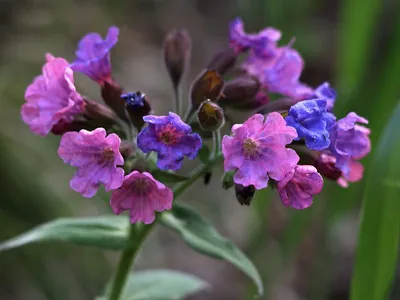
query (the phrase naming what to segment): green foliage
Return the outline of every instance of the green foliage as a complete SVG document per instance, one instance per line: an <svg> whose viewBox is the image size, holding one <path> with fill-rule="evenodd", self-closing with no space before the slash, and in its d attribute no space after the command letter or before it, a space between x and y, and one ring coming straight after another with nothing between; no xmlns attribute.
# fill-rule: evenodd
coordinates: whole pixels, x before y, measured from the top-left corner
<svg viewBox="0 0 400 300"><path fill-rule="evenodd" d="M158 169L152 172L153 177L160 181L164 183L174 183L184 181L189 179L189 177L180 175L176 173L172 172L163 171Z"/></svg>
<svg viewBox="0 0 400 300"><path fill-rule="evenodd" d="M364 194L361 226L360 226L355 266L352 283L351 296L352 300L370 299L379 300L387 299L395 271L399 247L400 229L400 220L399 216L400 208L400 158L398 154L400 150L400 104L396 110L389 122L380 141L368 172L366 188Z"/></svg>
<svg viewBox="0 0 400 300"><path fill-rule="evenodd" d="M258 294L263 295L263 287L261 277L251 261L229 240L223 237L207 222L197 213L187 206L175 205L171 212L166 212L161 215L161 219L162 224L178 232L186 243L192 248L201 253L215 258L224 260L233 264L253 280L258 289Z"/></svg>
<svg viewBox="0 0 400 300"><path fill-rule="evenodd" d="M130 275L128 277L123 291L120 300L178 300L195 293L206 288L208 284L195 276L176 271L166 270L149 270L147 271L140 271ZM108 299L104 296L96 299L97 300L104 300Z"/></svg>
<svg viewBox="0 0 400 300"><path fill-rule="evenodd" d="M127 218L120 216L100 216L102 217L80 218L61 218L39 226L22 234L0 244L0 251L6 250L23 246L28 244L45 241L69 241L80 245L93 246L106 249L113 249L118 250L127 247L127 238L129 227Z"/></svg>
<svg viewBox="0 0 400 300"><path fill-rule="evenodd" d="M202 146L198 153L198 157L201 161L202 163L206 164L208 162L210 155L210 150L208 146L208 145L203 142Z"/></svg>

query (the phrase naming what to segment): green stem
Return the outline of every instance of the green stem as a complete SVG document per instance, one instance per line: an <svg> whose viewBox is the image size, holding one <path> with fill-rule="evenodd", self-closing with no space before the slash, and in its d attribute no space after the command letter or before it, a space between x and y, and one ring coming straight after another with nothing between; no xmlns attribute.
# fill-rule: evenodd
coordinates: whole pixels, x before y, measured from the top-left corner
<svg viewBox="0 0 400 300"><path fill-rule="evenodd" d="M143 242L151 231L157 221L157 218L153 223L148 225L136 224L132 224L130 227L130 231L128 237L128 241L132 243L130 247L124 250L121 255L117 268L116 274L112 282L110 295L108 299L111 300L119 300L123 289L135 258ZM178 199L184 191L205 174L208 170L222 159L222 153L218 152L205 164L200 165L191 172L189 176L190 178L183 182L179 183L173 188L174 200Z"/></svg>
<svg viewBox="0 0 400 300"><path fill-rule="evenodd" d="M220 151L221 145L221 132L219 128L218 130L213 132L213 151L211 155L211 159L212 158L216 156L217 156Z"/></svg>
<svg viewBox="0 0 400 300"><path fill-rule="evenodd" d="M182 112L182 101L181 101L179 85L174 85L174 89L175 99L174 105L176 114L180 115Z"/></svg>

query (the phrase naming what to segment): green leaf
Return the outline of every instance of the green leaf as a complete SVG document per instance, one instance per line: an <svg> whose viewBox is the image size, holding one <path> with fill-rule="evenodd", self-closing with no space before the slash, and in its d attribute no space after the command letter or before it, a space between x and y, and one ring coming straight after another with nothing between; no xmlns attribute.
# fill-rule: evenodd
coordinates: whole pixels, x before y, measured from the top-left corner
<svg viewBox="0 0 400 300"><path fill-rule="evenodd" d="M400 148L400 105L398 105L385 130L374 155L368 173L363 202L362 217L360 226L354 271L351 288L351 300L372 299L376 300L387 299L395 272L399 247L400 227L400 220L399 216L400 208L400 158L399 154Z"/></svg>
<svg viewBox="0 0 400 300"><path fill-rule="evenodd" d="M164 212L161 216L161 220L162 224L178 232L186 243L192 248L203 254L230 262L251 278L257 287L259 295L263 295L263 286L262 281L258 272L251 261L229 240L223 237L207 222L197 213L188 207L175 204L172 210L168 212Z"/></svg>
<svg viewBox="0 0 400 300"><path fill-rule="evenodd" d="M84 218L61 218L36 227L20 235L0 243L0 251L16 248L28 244L45 241L67 241L82 245L93 246L106 249L113 249L118 250L127 247L127 237L129 229L129 223L127 218L122 216L112 216L107 216Z"/></svg>
<svg viewBox="0 0 400 300"><path fill-rule="evenodd" d="M184 181L190 178L185 176L184 176L171 172L164 171L160 170L156 170L152 172L152 175L158 180L164 183L174 183Z"/></svg>
<svg viewBox="0 0 400 300"><path fill-rule="evenodd" d="M178 300L195 293L206 288L208 284L195 276L176 271L164 270L147 270L133 273L129 276L126 283L120 299L123 300ZM96 300L106 300L106 297L101 297Z"/></svg>
<svg viewBox="0 0 400 300"><path fill-rule="evenodd" d="M202 147L201 148L198 153L198 156L201 162L205 164L208 162L210 155L210 150L207 144L203 143Z"/></svg>

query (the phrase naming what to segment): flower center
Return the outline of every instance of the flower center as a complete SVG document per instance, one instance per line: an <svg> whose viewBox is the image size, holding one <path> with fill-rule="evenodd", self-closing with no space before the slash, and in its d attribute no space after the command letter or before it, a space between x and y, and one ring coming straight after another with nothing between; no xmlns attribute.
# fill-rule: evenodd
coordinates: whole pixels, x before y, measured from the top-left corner
<svg viewBox="0 0 400 300"><path fill-rule="evenodd" d="M160 130L157 135L159 141L162 141L164 144L171 145L178 143L178 142L182 135L182 133L178 132L178 131L172 124L168 124L161 129Z"/></svg>
<svg viewBox="0 0 400 300"><path fill-rule="evenodd" d="M106 148L103 152L103 159L106 161L113 161L115 157L114 150L110 148Z"/></svg>
<svg viewBox="0 0 400 300"><path fill-rule="evenodd" d="M133 183L132 189L133 189L134 194L135 194L139 196L144 196L148 195L151 189L151 185L147 179L145 178L137 178Z"/></svg>
<svg viewBox="0 0 400 300"><path fill-rule="evenodd" d="M259 146L257 141L251 138L246 138L243 142L243 152L246 157L250 158L255 156L258 154L258 150Z"/></svg>

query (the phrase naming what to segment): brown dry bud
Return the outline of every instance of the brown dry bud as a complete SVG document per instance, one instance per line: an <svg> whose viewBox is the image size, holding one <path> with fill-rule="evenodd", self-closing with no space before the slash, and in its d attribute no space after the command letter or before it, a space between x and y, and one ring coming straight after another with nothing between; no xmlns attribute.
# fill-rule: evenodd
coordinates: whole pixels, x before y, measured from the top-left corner
<svg viewBox="0 0 400 300"><path fill-rule="evenodd" d="M247 76L241 76L226 83L223 92L224 96L219 101L220 104L224 106L234 106L243 107L247 106L251 107L251 103L254 102L257 95L260 89L260 85L259 81L255 78Z"/></svg>
<svg viewBox="0 0 400 300"><path fill-rule="evenodd" d="M123 89L117 82L113 81L111 83L107 82L104 83L101 90L102 97L106 104L114 111L115 111L119 118L120 118L125 121L128 121L127 116L125 110L125 103L123 99L121 99L121 96L123 92Z"/></svg>
<svg viewBox="0 0 400 300"><path fill-rule="evenodd" d="M220 52L215 55L210 62L207 67L208 69L212 69L216 70L219 74L223 75L234 67L235 64L237 59L237 55L234 50L229 48L229 49Z"/></svg>
<svg viewBox="0 0 400 300"><path fill-rule="evenodd" d="M117 122L118 117L115 112L108 107L100 103L88 99L84 99L85 105L85 109L83 113L83 114L87 120L93 121L90 123L95 123L101 126L106 128L111 126L118 123Z"/></svg>
<svg viewBox="0 0 400 300"><path fill-rule="evenodd" d="M235 191L236 197L238 201L241 205L244 205L249 206L254 195L255 191L255 187L252 185L246 187L242 185L238 184L235 184Z"/></svg>
<svg viewBox="0 0 400 300"><path fill-rule="evenodd" d="M215 103L212 102L208 100L204 102L203 102L200 107L197 113L198 120L200 127L204 130L211 131L215 131L219 129L223 126L224 122L224 113L222 108Z"/></svg>
<svg viewBox="0 0 400 300"><path fill-rule="evenodd" d="M206 69L199 75L192 85L190 95L191 93L191 100L193 108L198 108L204 101L208 99L215 102L221 97L221 93L224 85L224 82L222 78L216 70L208 70Z"/></svg>

